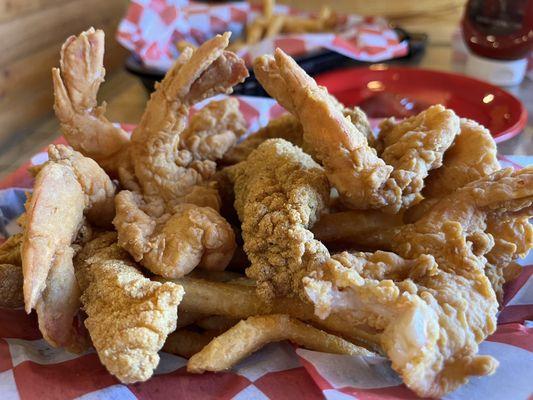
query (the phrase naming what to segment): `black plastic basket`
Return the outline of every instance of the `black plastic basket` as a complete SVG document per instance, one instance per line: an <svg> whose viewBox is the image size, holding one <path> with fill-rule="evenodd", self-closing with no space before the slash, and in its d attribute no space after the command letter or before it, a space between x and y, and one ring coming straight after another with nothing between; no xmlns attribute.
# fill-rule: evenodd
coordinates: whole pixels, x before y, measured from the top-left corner
<svg viewBox="0 0 533 400"><path fill-rule="evenodd" d="M311 76L330 70L357 65L364 65L369 63L354 60L335 52L328 50L319 50L311 54L295 58L299 65ZM126 62L125 66L126 70L140 79L149 94L154 90L154 85L164 77L165 72L144 66L138 58L134 55L130 55ZM409 51L407 55L394 61L399 61L410 60L422 54L425 48L427 40L427 35L418 33L409 33L400 28L395 28L401 40L408 40ZM252 70L250 69L250 77L244 82L234 87L234 94L254 96L268 96L264 90L255 78Z"/></svg>

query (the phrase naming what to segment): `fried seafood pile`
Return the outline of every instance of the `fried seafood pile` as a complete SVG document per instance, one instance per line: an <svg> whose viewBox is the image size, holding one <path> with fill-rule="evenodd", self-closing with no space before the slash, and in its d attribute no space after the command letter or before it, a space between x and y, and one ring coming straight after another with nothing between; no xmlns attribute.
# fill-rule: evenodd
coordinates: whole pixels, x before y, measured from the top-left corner
<svg viewBox="0 0 533 400"><path fill-rule="evenodd" d="M245 122L235 98L213 101L190 117L191 106L217 94L228 93L249 75L242 60L227 49L230 34L218 35L195 50L188 46L153 93L140 122L131 136L105 119L105 106L97 106L96 95L103 78L104 33L91 29L64 42L59 69L53 69L56 114L70 147L54 144L48 148L49 160L36 171L35 185L20 222L24 234L9 239L0 249L0 306L36 309L41 332L50 345L79 353L92 344L106 368L124 384L150 379L159 361L159 349L189 357L189 372L224 371L268 342L286 340L314 350L353 355L385 354L408 387L421 396L440 397L467 382L470 377L493 374L499 362L491 357L477 355L479 343L493 333L503 284L521 273L516 261L532 248L533 171L530 167L517 171L500 168L493 139L485 128L437 104L406 120L385 120L375 138L362 110L346 108L281 51L256 59L253 72L266 90L289 112L243 140Z"/></svg>

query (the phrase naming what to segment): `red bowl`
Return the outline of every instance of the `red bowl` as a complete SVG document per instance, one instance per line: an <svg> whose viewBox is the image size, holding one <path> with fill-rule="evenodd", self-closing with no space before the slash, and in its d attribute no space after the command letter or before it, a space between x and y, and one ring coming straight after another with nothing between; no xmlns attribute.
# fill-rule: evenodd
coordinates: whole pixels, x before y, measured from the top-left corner
<svg viewBox="0 0 533 400"><path fill-rule="evenodd" d="M358 105L370 112L369 117L404 116L410 113L414 114L421 108L425 108L429 105L439 103L454 110L459 116L473 119L488 128L497 142L502 142L515 136L523 130L527 122L527 111L521 101L506 91L489 83L458 74L414 68L391 67L381 64L376 64L366 68L353 68L333 71L315 76L317 83L326 86L331 94L347 105Z"/></svg>

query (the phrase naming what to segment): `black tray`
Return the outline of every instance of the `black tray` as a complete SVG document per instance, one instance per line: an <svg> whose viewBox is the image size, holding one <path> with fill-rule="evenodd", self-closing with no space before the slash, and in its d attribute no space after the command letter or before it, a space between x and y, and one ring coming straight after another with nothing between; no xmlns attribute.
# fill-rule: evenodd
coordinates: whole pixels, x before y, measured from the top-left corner
<svg viewBox="0 0 533 400"><path fill-rule="evenodd" d="M298 63L309 75L313 76L322 72L344 67L359 65L367 65L371 63L354 60L335 52L328 50L320 50L315 53L300 57L294 58ZM126 61L125 66L126 70L140 79L149 94L154 90L154 85L164 77L165 72L144 66L140 60L134 55L130 55ZM395 61L411 60L421 55L425 49L427 38L427 34L415 33L409 33L400 28L395 28L399 35L400 39L408 41L409 50L406 56L392 60L390 61ZM244 82L234 87L234 94L254 96L269 96L254 77L253 70L250 69L250 77Z"/></svg>

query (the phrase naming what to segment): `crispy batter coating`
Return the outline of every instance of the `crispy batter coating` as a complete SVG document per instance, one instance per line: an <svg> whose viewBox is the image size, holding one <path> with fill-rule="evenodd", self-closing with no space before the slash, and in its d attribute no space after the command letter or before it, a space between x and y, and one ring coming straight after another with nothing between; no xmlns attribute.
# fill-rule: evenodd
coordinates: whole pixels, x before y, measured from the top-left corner
<svg viewBox="0 0 533 400"><path fill-rule="evenodd" d="M490 234L494 240L494 245L486 256L488 262L486 265L485 271L495 291L500 303L503 301L503 285L507 282L516 279L522 270L521 266L515 263L516 259L526 256L531 248L533 248L533 227L529 220L533 211L530 214L520 218L515 218L508 220L502 220L497 217L489 217L487 220L487 227L486 232Z"/></svg>
<svg viewBox="0 0 533 400"><path fill-rule="evenodd" d="M212 159L196 158L203 150L212 153L212 149L200 149L194 146L192 136L208 136L201 133L187 136L192 141L183 144L188 147L180 148L180 139L186 128L189 114L189 108L195 103L219 93L231 93L233 86L246 78L248 73L243 61L233 53L224 50L228 45L230 33L212 38L194 51L190 47L184 51L151 96L140 122L132 135L131 156L135 170L135 174L138 179L145 197L162 198L165 203L173 205L182 202L181 198L193 189L195 185L201 184L214 174L216 165ZM197 123L205 123L203 117L198 117Z"/></svg>
<svg viewBox="0 0 533 400"><path fill-rule="evenodd" d="M105 71L103 66L104 46L104 31L91 28L77 36L71 36L66 40L61 49L60 69L53 67L52 72L55 102L54 109L61 126L61 130L70 145L76 150L98 162L107 172L116 173L129 143L129 134L106 119L105 114L105 104L97 106L97 94L100 84L104 81Z"/></svg>
<svg viewBox="0 0 533 400"><path fill-rule="evenodd" d="M445 153L443 164L440 168L431 171L426 181L423 191L424 197L433 198L440 198L469 183L493 173L501 168L496 155L497 151L496 144L489 131L483 126L472 120L462 118L460 121L460 133L455 139L452 146Z"/></svg>
<svg viewBox="0 0 533 400"><path fill-rule="evenodd" d="M343 115L335 100L297 65L293 59L277 48L274 58L267 56L258 57L254 63L254 73L267 91L285 108L296 116L302 124L304 141L324 167L331 183L338 190L340 198L347 207L355 209L374 208L396 213L421 200L420 192L429 170L440 166L443 154L459 131L459 118L451 111L439 106L432 107L419 115L397 124L389 121L384 124L381 144L385 147L381 159L369 144L367 136L362 130L362 124L355 124Z"/></svg>
<svg viewBox="0 0 533 400"><path fill-rule="evenodd" d="M86 216L93 224L102 226L109 225L114 214L114 202L115 187L109 178L96 162L63 145L51 145L48 150L50 161L44 165L37 175L33 193L26 205L25 227L21 251L24 280L24 294L26 311L36 308L39 319L39 326L43 335L51 345L67 347L74 351L79 351L84 345L84 338L79 336L72 326L72 321L78 310L79 302L79 289L75 279L72 264L73 250L71 246L84 222Z"/></svg>
<svg viewBox="0 0 533 400"><path fill-rule="evenodd" d="M282 138L301 148L310 155L313 155L313 150L303 141L303 127L297 118L291 114L285 114L277 118L273 119L264 127L253 133L246 138L231 149L224 155L223 160L224 164L235 164L245 160L253 150L266 140L273 138ZM336 105L342 110L344 115L350 118L351 122L366 136L369 143L373 143L375 139L367 117L359 107L348 108L339 103ZM331 97L332 101L335 98Z"/></svg>
<svg viewBox="0 0 533 400"><path fill-rule="evenodd" d="M329 252L321 243L313 239L313 235L309 230L327 204L329 197L329 186L323 170L312 158L297 147L282 139L269 139L251 153L246 161L229 168L228 173L235 186L235 206L242 224L242 234L244 241L244 249L251 263L245 274L257 281L259 292L263 297L300 295L302 277L329 257Z"/></svg>
<svg viewBox="0 0 533 400"><path fill-rule="evenodd" d="M181 277L197 266L209 269L224 269L230 261L236 246L232 227L218 214L220 200L215 183L207 181L214 175L217 160L233 145L244 130L244 120L238 108L238 100L229 99L209 104L192 117L190 124L187 128L190 107L200 101L216 94L231 92L233 86L249 75L242 60L233 53L223 50L227 47L230 34L226 33L213 38L195 50L187 47L152 95L140 123L133 134L130 152L136 176L140 185L139 195L125 190L117 196L117 214L114 223L119 233L119 243L138 261L153 272L166 277Z"/></svg>
<svg viewBox="0 0 533 400"><path fill-rule="evenodd" d="M303 130L301 125L297 119L291 114L284 114L271 120L266 126L251 134L227 152L223 158L223 163L230 165L245 161L252 151L257 148L260 144L269 139L276 138L281 138L288 141L297 146L302 147L303 136Z"/></svg>
<svg viewBox="0 0 533 400"><path fill-rule="evenodd" d="M23 277L21 265L5 264L0 264L0 307L15 308L22 307L24 303L22 287L23 285Z"/></svg>
<svg viewBox="0 0 533 400"><path fill-rule="evenodd" d="M380 343L392 362L393 368L399 372L407 386L422 396L440 397L468 381L469 376L492 374L498 363L491 357L476 355L479 343L495 330L498 305L494 291L485 273L487 261L484 256L493 246L492 236L485 233L488 217L498 217L503 220L516 216L531 215L533 200L533 169L527 168L520 171L502 170L472 183L441 199L426 216L415 223L396 228L390 244L398 255L357 253L336 255L332 258L339 263L328 263L305 279L305 289L317 312L323 316L333 313L342 315L353 324L365 323L371 328L382 331Z"/></svg>
<svg viewBox="0 0 533 400"><path fill-rule="evenodd" d="M87 245L79 254L76 271L83 293L81 299L84 309L88 316L85 323L102 364L123 383L127 384L146 380L150 378L159 362L158 352L162 347L168 334L175 330L177 309L184 292L182 287L176 284L154 282L144 277L131 261L127 253L114 242L116 235L111 233L102 236Z"/></svg>
<svg viewBox="0 0 533 400"><path fill-rule="evenodd" d="M321 162L325 169L330 182L338 191L344 202L354 208L378 208L398 203L402 191L390 177L393 168L385 164L377 155L375 150L369 146L366 138L349 119L344 117L335 100L297 65L294 60L277 48L274 58L267 56L258 57L254 62L254 73L265 89L287 110L297 116L303 127L304 140L315 153L315 157Z"/></svg>
<svg viewBox="0 0 533 400"><path fill-rule="evenodd" d="M496 144L489 131L483 126L472 120L461 118L460 123L460 131L452 145L445 153L442 166L431 171L425 181L425 185L422 193L425 199L408 210L405 217L408 222L414 222L422 216L442 197L471 182L502 169L496 155L497 151Z"/></svg>
<svg viewBox="0 0 533 400"><path fill-rule="evenodd" d="M117 212L114 222L118 232L118 241L121 246L130 253L135 260L141 263L152 272L167 278L177 278L185 275L191 271L197 266L206 269L224 269L228 264L236 247L235 236L231 226L211 207L199 207L193 204L180 204L175 206L171 213L164 214L156 219L152 217L144 211L145 205L141 196L135 193L127 191L121 191L115 198Z"/></svg>
<svg viewBox="0 0 533 400"><path fill-rule="evenodd" d="M421 192L424 185L424 181L430 170L441 167L444 153L451 145L455 137L459 132L459 119L452 110L444 108L441 104L430 107L417 115L398 122L393 117L382 122L378 138L379 147L383 149L380 154L383 161L394 168L392 176L402 190L402 208L408 207L419 202L422 198Z"/></svg>
<svg viewBox="0 0 533 400"><path fill-rule="evenodd" d="M432 256L422 254L409 260L403 260L393 253L359 254L341 254L333 257L339 264L327 263L320 280L312 277L305 279L307 293L319 312L326 314L330 313L345 318L346 323L355 325L366 324L368 329L380 332L380 345L392 362L392 366L402 377L405 384L420 396L439 397L466 382L470 376L492 374L498 363L490 357L477 355L477 344L495 330L497 303L489 282L484 274L482 262L470 252L459 223L444 224L443 233L449 246L454 248L463 262L461 271L444 271L440 269Z"/></svg>
<svg viewBox="0 0 533 400"><path fill-rule="evenodd" d="M239 109L239 103L237 99L233 98L229 98L219 101L212 101L191 117L189 125L183 132L180 139L180 149L189 151L193 160L210 160L215 161L222 158L230 148L231 149L246 130L246 122Z"/></svg>

